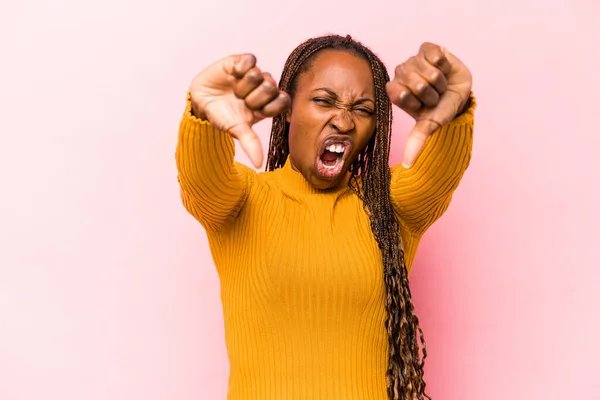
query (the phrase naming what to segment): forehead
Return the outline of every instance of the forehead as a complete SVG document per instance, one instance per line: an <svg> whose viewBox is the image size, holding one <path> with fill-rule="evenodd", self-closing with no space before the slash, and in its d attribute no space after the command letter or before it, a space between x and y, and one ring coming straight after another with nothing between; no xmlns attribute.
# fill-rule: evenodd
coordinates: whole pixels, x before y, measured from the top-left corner
<svg viewBox="0 0 600 400"><path fill-rule="evenodd" d="M366 60L356 55L346 51L338 50L325 50L316 55L308 71L303 74L299 78L298 91L313 90L320 87L326 87L341 95L364 96L374 96L374 85L371 67Z"/></svg>

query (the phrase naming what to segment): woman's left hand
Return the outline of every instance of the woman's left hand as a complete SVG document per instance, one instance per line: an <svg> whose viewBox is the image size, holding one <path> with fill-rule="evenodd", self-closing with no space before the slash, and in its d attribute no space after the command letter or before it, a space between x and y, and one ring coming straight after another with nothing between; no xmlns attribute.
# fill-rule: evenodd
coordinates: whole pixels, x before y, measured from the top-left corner
<svg viewBox="0 0 600 400"><path fill-rule="evenodd" d="M403 165L410 168L421 152L428 137L439 128L452 120L463 111L468 102L472 86L472 76L468 68L456 57L441 46L426 42L422 44L417 55L412 57L396 67L394 77L386 86L387 92L391 101L414 118L417 122L409 135L406 144Z"/></svg>

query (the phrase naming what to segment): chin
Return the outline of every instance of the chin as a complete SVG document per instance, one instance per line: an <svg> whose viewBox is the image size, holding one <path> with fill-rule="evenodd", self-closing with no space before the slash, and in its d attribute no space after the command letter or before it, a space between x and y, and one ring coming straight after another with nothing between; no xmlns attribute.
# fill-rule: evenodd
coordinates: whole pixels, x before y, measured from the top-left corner
<svg viewBox="0 0 600 400"><path fill-rule="evenodd" d="M311 178L309 181L314 188L321 190L325 190L335 188L339 186L347 175L347 168L342 168L339 172L334 175L326 175L322 174L319 170L315 168L311 173Z"/></svg>

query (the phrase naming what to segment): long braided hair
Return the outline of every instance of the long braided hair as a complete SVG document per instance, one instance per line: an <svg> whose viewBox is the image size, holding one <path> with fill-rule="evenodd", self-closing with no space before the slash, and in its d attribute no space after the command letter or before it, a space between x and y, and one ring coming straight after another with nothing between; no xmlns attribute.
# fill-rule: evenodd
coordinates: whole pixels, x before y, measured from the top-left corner
<svg viewBox="0 0 600 400"><path fill-rule="evenodd" d="M385 86L390 79L383 62L370 50L349 36L328 35L310 39L298 46L287 58L279 84L280 90L286 91L293 99L299 76L310 69L312 61L317 53L323 50L340 50L349 52L366 60L371 66L375 86L376 126L373 136L349 169L350 175L349 186L363 202L365 211L369 217L372 231L381 251L386 294L387 317L385 326L387 330L389 347L387 377L388 400L415 400L432 399L425 393L424 370L424 361L427 355L423 333L414 311L400 235L400 229L390 199L390 181L389 158L392 118L392 110ZM273 119L266 170L271 171L283 166L289 154L288 140L289 126L283 113Z"/></svg>

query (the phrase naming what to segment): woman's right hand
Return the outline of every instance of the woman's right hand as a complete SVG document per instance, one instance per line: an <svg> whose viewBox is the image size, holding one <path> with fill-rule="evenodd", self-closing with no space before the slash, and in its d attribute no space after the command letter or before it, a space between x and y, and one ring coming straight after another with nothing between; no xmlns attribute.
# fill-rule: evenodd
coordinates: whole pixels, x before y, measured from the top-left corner
<svg viewBox="0 0 600 400"><path fill-rule="evenodd" d="M190 87L191 102L194 115L199 118L207 120L218 129L226 132L239 141L241 146L257 169L263 163L263 155L261 143L257 135L252 129L253 125L265 118L275 116L287 110L291 103L291 99L287 93L279 90L276 82L269 73L263 73L256 65L256 57L250 53L225 57L209 66L197 75L193 80Z"/></svg>

